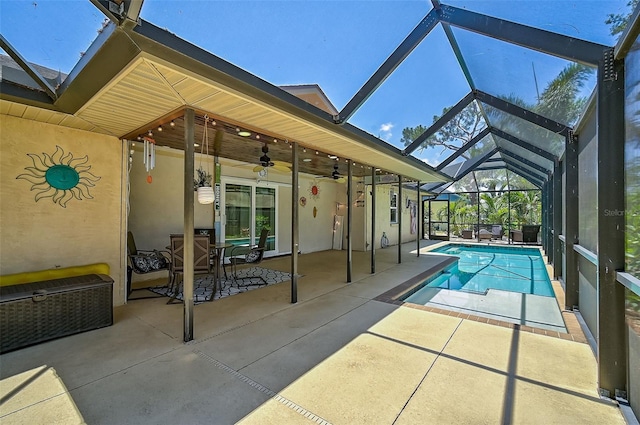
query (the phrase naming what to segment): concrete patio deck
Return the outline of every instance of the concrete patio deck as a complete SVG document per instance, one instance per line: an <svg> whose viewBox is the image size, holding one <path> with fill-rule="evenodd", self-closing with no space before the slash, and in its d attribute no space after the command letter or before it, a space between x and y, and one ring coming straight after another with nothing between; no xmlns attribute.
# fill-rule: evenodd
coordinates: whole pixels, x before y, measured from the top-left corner
<svg viewBox="0 0 640 425"><path fill-rule="evenodd" d="M555 424L625 424L618 406L597 396L596 361L587 344L374 300L377 296L442 261L442 256L415 256L415 242L403 245L402 264L397 264L397 246L377 251L377 274L370 274L369 253L354 252L353 284L345 284L345 252L333 251L300 256L298 304L290 304L290 281L196 306L194 342L182 344L182 305L165 305L166 299L140 300L115 309L115 325L0 355L1 400L0 420L3 424L18 423L31 410L67 391L87 424L302 424L306 423L365 424L478 424L482 423ZM9 408L16 393L7 392L8 378L45 365L53 368L64 385L46 390L41 399ZM288 271L289 257L265 260L262 266Z"/></svg>

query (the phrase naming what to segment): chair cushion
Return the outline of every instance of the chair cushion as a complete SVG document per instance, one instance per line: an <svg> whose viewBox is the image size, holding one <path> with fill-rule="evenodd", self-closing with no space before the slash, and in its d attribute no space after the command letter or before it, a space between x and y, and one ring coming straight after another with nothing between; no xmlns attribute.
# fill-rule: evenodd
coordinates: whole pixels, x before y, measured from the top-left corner
<svg viewBox="0 0 640 425"><path fill-rule="evenodd" d="M258 261L260 257L261 252L258 250L253 250L246 254L245 258L245 262L248 263L252 263Z"/></svg>
<svg viewBox="0 0 640 425"><path fill-rule="evenodd" d="M153 271L160 270L168 268L168 264L165 257L158 251L146 253L140 253L136 256L132 256L132 262L134 270L138 273L147 273Z"/></svg>

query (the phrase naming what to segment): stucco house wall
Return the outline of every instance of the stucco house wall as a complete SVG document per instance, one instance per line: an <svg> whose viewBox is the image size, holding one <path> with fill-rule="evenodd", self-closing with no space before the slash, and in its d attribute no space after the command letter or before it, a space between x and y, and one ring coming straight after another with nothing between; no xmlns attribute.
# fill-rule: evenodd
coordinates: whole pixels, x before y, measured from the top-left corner
<svg viewBox="0 0 640 425"><path fill-rule="evenodd" d="M395 223L391 223L390 216L390 201L391 191L399 193L398 184L378 184L376 187L376 230L375 239L373 243L376 249L381 248L381 239L384 231L389 241L389 245L398 245L398 226L402 225L402 243L413 241L419 236L422 228L419 202L417 205L416 213L416 233L411 234L411 212L407 205L407 201L412 201L417 203L417 191L403 188L402 199L398 195L398 210L401 206L401 224ZM371 197L372 186L366 186L365 192L367 223L366 235L367 241L367 251L371 246L371 214L372 210Z"/></svg>
<svg viewBox="0 0 640 425"><path fill-rule="evenodd" d="M151 171L152 183L147 183L147 173L143 163L141 148L138 143L133 149L131 168L129 175L130 194L129 229L133 232L138 248L163 250L169 244L169 234L183 232L183 192L184 152L166 148L156 148L156 168ZM333 218L336 211L337 200L346 193L346 185L337 184L329 179L318 179L308 175L299 175L299 198L306 198L306 205L299 204L299 248L302 253L314 252L331 249L333 236ZM277 202L278 214L276 228L278 253L282 254L291 252L291 175L271 172L267 178L261 179L260 184L277 188ZM222 191L226 182L238 184L252 185L257 183L257 174L252 171L252 166L220 158ZM214 205L201 205L194 198L194 227L213 228ZM195 167L202 166L212 172L213 164L211 157L200 159L200 154L196 154ZM150 278L164 276L167 272L159 272L154 274L134 275L133 282ZM224 205L221 203L221 213L215 218L219 222L224 220ZM319 191L317 196L312 195L310 189L313 184L317 184ZM316 208L315 217L312 211Z"/></svg>
<svg viewBox="0 0 640 425"><path fill-rule="evenodd" d="M121 141L113 137L0 114L0 275L104 262L110 265L110 276L114 279L114 304L122 304L124 290L123 281L124 224L122 220L124 152ZM56 192L45 180L46 172L58 164L68 165L81 177L74 188ZM74 192L83 199L73 197ZM22 174L26 178L16 178Z"/></svg>

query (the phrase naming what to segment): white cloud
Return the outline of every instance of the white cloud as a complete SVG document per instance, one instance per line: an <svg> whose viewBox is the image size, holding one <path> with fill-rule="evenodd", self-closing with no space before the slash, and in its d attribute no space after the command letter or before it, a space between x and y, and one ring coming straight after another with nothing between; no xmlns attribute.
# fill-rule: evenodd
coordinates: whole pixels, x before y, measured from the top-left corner
<svg viewBox="0 0 640 425"><path fill-rule="evenodd" d="M381 125L379 129L379 133L378 137L386 141L388 141L392 138L393 134L392 134L391 130L394 126L395 125L389 122L390 123L385 123Z"/></svg>
<svg viewBox="0 0 640 425"><path fill-rule="evenodd" d="M426 163L430 166L436 168L438 164L437 165L437 161L432 160L429 158L422 158L422 161Z"/></svg>
<svg viewBox="0 0 640 425"><path fill-rule="evenodd" d="M380 131L383 132L390 132L390 130L395 126L391 123L385 123L380 126Z"/></svg>

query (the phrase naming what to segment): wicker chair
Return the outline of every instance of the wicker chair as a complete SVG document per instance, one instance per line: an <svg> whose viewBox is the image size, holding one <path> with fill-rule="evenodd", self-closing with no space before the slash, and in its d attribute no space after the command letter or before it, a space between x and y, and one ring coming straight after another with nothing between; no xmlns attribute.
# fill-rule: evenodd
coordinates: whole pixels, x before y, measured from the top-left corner
<svg viewBox="0 0 640 425"><path fill-rule="evenodd" d="M540 229L540 225L522 225L522 234L523 242L528 243L538 243L538 234Z"/></svg>
<svg viewBox="0 0 640 425"><path fill-rule="evenodd" d="M130 230L127 235L128 262L127 267L127 300L133 300L162 297L158 295L130 298L131 292L141 290L146 290L150 287L142 287L132 288L132 273L141 274L145 274L155 272L161 270L170 270L170 255L168 251L160 250L141 250L137 248L133 234ZM168 282L172 279L170 276Z"/></svg>
<svg viewBox="0 0 640 425"><path fill-rule="evenodd" d="M478 233L478 239L481 240L485 240L483 239L490 240L492 239L492 233L486 229L480 229Z"/></svg>
<svg viewBox="0 0 640 425"><path fill-rule="evenodd" d="M502 240L502 238L504 235L504 231L502 226L500 225L493 225L492 228L491 232L492 234L492 239Z"/></svg>

